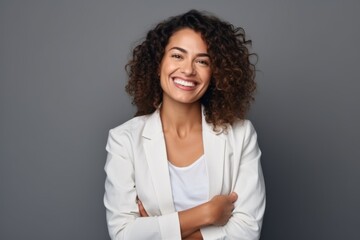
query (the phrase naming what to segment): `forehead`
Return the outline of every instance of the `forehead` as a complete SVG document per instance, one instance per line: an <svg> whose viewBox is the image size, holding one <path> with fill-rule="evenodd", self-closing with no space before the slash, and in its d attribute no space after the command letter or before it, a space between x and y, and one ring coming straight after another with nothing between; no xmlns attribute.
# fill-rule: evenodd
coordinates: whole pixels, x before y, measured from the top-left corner
<svg viewBox="0 0 360 240"><path fill-rule="evenodd" d="M172 36L170 37L167 45L166 48L169 49L173 47L180 47L185 49L186 50L192 50L196 52L207 52L207 45L205 41L203 39L201 33L195 32L194 30L187 28L183 29L181 29L172 34Z"/></svg>

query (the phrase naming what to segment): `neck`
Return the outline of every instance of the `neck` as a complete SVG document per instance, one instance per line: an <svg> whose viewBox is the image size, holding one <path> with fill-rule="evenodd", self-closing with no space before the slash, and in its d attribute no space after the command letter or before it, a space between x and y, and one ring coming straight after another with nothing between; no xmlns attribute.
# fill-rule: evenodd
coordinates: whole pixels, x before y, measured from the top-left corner
<svg viewBox="0 0 360 240"><path fill-rule="evenodd" d="M190 131L197 130L201 130L202 114L201 109L201 105L199 102L192 104L184 104L180 103L174 104L169 104L168 105L166 101L161 104L160 114L164 133L175 133L180 136L186 136Z"/></svg>

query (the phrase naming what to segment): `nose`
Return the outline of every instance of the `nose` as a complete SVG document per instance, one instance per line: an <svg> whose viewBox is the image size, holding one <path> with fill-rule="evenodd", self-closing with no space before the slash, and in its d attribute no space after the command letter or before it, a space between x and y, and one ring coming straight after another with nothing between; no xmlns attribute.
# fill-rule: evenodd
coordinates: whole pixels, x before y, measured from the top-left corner
<svg viewBox="0 0 360 240"><path fill-rule="evenodd" d="M195 70L193 61L189 61L191 60L187 61L184 61L182 65L180 70L181 72L182 73L186 75L194 75L196 74L196 70Z"/></svg>

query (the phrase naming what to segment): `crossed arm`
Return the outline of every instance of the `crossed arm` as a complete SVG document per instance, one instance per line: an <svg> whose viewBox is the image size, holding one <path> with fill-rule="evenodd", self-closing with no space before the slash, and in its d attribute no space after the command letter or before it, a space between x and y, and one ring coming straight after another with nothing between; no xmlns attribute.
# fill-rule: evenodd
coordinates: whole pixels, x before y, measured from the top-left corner
<svg viewBox="0 0 360 240"><path fill-rule="evenodd" d="M234 191L229 195L218 195L214 197L209 201L205 203L190 209L179 212L179 217L180 227L182 239L203 239L200 230L200 228L211 225L220 226L225 225L231 217L234 207L234 203L237 199L237 195ZM138 204L139 212L141 217L148 217L148 215L140 200L138 200Z"/></svg>
<svg viewBox="0 0 360 240"><path fill-rule="evenodd" d="M114 140L111 136L107 147L108 157L105 169L107 176L105 186L104 204L107 210L107 221L111 238L116 239L132 238L143 239L146 235L147 239L202 239L242 239L255 240L259 239L265 205L265 190L260 161L261 153L257 145L255 131L247 126L246 137L242 147L241 160L232 171L232 185L231 190L239 195L238 201L236 194L224 195L217 195L207 202L203 204L185 211L164 214L154 213L148 218L145 209L141 210L141 205L136 205L134 201L137 195L134 179L133 162L129 160L129 153L124 146L128 138L121 135ZM150 199L144 199L144 203ZM146 185L147 181L142 183Z"/></svg>

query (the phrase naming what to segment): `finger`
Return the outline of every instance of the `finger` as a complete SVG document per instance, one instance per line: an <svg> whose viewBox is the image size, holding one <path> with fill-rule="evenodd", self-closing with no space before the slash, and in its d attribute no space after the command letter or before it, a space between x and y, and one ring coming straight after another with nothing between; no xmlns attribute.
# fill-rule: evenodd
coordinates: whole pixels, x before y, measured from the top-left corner
<svg viewBox="0 0 360 240"><path fill-rule="evenodd" d="M229 196L231 201L231 202L235 202L238 198L238 197L237 193L233 192L231 192Z"/></svg>

